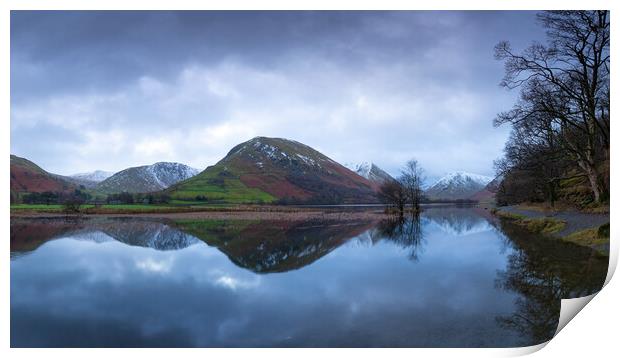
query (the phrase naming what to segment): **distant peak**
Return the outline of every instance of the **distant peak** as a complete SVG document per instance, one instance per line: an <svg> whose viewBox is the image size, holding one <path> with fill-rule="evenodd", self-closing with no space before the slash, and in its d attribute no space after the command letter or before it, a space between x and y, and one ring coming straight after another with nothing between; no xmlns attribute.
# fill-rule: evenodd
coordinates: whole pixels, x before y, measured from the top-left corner
<svg viewBox="0 0 620 358"><path fill-rule="evenodd" d="M464 171L455 171L445 175L438 180L434 185L450 183L450 182L462 180L468 180L476 182L485 185L492 181L494 179L493 177L477 174Z"/></svg>
<svg viewBox="0 0 620 358"><path fill-rule="evenodd" d="M152 167L165 166L179 166L184 165L179 163L173 162L157 162L150 165L148 165Z"/></svg>
<svg viewBox="0 0 620 358"><path fill-rule="evenodd" d="M248 141L249 142L253 142L268 141L272 141L279 142L277 141L286 142L294 142L294 141L284 138L275 137L257 136Z"/></svg>
<svg viewBox="0 0 620 358"><path fill-rule="evenodd" d="M357 163L345 163L344 166L361 176L373 182L381 183L387 180L393 180L393 178L379 167L372 162L368 161L365 161Z"/></svg>
<svg viewBox="0 0 620 358"><path fill-rule="evenodd" d="M88 180L89 181L100 182L106 179L114 174L114 172L101 170L94 170L96 171L88 172L78 173L71 175L70 176L70 177L78 179Z"/></svg>

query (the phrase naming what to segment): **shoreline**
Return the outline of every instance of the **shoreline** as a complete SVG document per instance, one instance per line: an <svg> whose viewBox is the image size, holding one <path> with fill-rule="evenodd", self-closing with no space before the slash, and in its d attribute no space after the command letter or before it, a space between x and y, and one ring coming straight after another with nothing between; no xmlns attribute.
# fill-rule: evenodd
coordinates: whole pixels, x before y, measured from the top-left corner
<svg viewBox="0 0 620 358"><path fill-rule="evenodd" d="M166 212L115 212L99 213L77 214L67 214L56 212L35 212L33 211L16 213L11 211L11 218L92 218L109 217L171 219L218 220L269 220L280 221L323 220L355 221L364 220L377 220L386 219L393 216L382 211L374 210L354 210L342 211L314 210L241 210L214 210L192 211Z"/></svg>
<svg viewBox="0 0 620 358"><path fill-rule="evenodd" d="M113 216L158 217L174 217L183 216L211 218L232 217L242 216L271 217L276 215L284 217L295 216L313 217L327 215L332 216L369 216L386 218L394 215L387 213L386 205L372 204L315 205L259 205L245 204L225 206L178 206L156 205L121 205L117 206L109 205L99 207L87 206L75 213L65 213L61 205L54 204L46 206L42 205L18 207L10 207L10 217L68 217ZM437 203L421 204L422 212L424 208L461 206L459 204ZM408 215L410 210L406 210L405 215Z"/></svg>
<svg viewBox="0 0 620 358"><path fill-rule="evenodd" d="M609 233L610 218L609 213L594 213L578 211L574 209L570 209L549 211L522 205L512 205L514 206L497 207L490 212L501 220L506 220L513 224L517 225L526 229L531 232L536 233L552 238L591 248L600 253L609 256L609 244L610 240Z"/></svg>

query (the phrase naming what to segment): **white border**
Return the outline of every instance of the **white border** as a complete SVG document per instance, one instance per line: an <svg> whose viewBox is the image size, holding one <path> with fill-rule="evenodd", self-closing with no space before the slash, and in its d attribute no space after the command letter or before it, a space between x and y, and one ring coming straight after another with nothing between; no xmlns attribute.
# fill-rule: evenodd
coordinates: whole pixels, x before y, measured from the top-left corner
<svg viewBox="0 0 620 358"><path fill-rule="evenodd" d="M213 349L206 351L199 349L143 349L137 350L117 349L112 350L56 349L51 350L19 349L10 350L9 259L10 244L9 239L9 191L1 190L1 199L5 204L2 209L2 224L6 239L4 245L3 264L0 268L0 280L4 289L0 299L4 314L0 328L3 351L16 356L47 355L60 357L89 355L100 356L111 354L132 354L139 353L157 357L172 354L183 354L194 356L213 354L220 356L232 356L238 354L275 357L291 355L313 357L318 354L333 356L347 354L366 356L380 354L407 357L413 354L427 356L511 356L532 353L548 345L548 347L539 352L539 356L609 356L611 352L617 351L617 324L620 300L620 286L615 282L609 282L617 264L618 252L618 241L614 225L611 229L611 244L610 267L607 279L609 283L592 301L561 333L547 344L531 347L512 349L325 349L318 350L300 349L293 351L286 349ZM10 10L32 10L57 9L112 10L117 9L128 10L149 9L153 10L228 9L249 9L254 10L285 9L297 10L316 9L356 9L360 10L381 9L452 10L477 10L481 9L514 10L572 9L612 9L612 58L616 58L615 7L613 1L583 1L571 0L557 1L524 0L464 1L454 0L432 1L408 1L386 0L372 2L363 0L351 2L332 0L297 1L271 0L256 1L246 0L233 0L214 2L183 0L168 1L154 0L144 3L115 0L60 0L54 1L32 0L5 0L0 2L0 33L1 69L0 105L3 130L0 131L5 153L1 158L5 172L9 167L10 137L10 80L9 60L10 48ZM612 188L616 187L617 150L612 145ZM10 187L9 176L6 172L1 178L0 187ZM611 214L612 222L619 223L617 211L612 207ZM612 125L612 138L617 136L616 125ZM612 87L618 78L612 70ZM572 304L563 300L563 306ZM612 96L612 108L615 102Z"/></svg>

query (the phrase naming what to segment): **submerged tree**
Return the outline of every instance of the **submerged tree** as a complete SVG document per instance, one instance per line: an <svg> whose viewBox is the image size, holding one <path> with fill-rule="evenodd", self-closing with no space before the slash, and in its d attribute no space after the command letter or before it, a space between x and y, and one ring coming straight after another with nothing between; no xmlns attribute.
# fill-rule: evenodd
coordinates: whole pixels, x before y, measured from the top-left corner
<svg viewBox="0 0 620 358"><path fill-rule="evenodd" d="M396 180L387 180L379 186L378 195L379 199L385 204L392 207L396 208L401 216L403 215L405 208L407 197L405 188L402 183Z"/></svg>
<svg viewBox="0 0 620 358"><path fill-rule="evenodd" d="M418 160L412 159L407 162L401 172L400 181L404 188L407 202L411 206L414 211L418 212L422 196L422 184L424 180L424 171L417 161Z"/></svg>
<svg viewBox="0 0 620 358"><path fill-rule="evenodd" d="M378 191L378 196L380 201L392 207L396 208L401 216L404 214L406 208L410 206L412 214L419 212L419 207L422 200L422 184L424 180L424 172L422 168L415 159L408 161L401 171L401 175L396 179L383 182Z"/></svg>
<svg viewBox="0 0 620 358"><path fill-rule="evenodd" d="M610 24L608 11L550 11L539 14L539 19L547 30L548 44L535 43L519 54L514 52L508 42L500 42L495 49L496 59L505 61L505 76L500 85L509 89L521 88L520 98L511 110L498 114L494 125L512 124L514 133L525 132L548 144L553 143L553 151L560 149L561 155L574 162L581 175L587 177L594 201L599 204L602 198L608 194L608 170L601 172L600 163L609 160L609 139L610 118L609 114L610 78ZM540 140L536 142L531 148L540 149ZM551 164L555 164L551 157L546 157ZM513 144L528 144L513 141Z"/></svg>

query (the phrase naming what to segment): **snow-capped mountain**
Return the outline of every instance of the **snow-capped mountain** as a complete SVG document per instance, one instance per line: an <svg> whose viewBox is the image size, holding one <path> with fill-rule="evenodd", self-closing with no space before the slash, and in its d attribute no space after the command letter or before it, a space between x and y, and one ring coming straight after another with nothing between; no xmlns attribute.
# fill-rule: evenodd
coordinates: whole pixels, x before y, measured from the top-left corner
<svg viewBox="0 0 620 358"><path fill-rule="evenodd" d="M96 182L100 182L106 179L114 174L114 172L100 170L96 170L92 172L83 173L79 173L71 175L69 176L76 179L85 180Z"/></svg>
<svg viewBox="0 0 620 358"><path fill-rule="evenodd" d="M173 199L192 200L200 194L215 202L269 202L317 204L375 203L377 200L372 182L354 173L325 155L310 147L297 141L281 138L255 137L232 148L224 158L195 177L174 186L168 190Z"/></svg>
<svg viewBox="0 0 620 358"><path fill-rule="evenodd" d="M127 192L134 193L151 192L165 189L172 185L189 178L199 173L199 170L180 163L166 162L159 162L152 165L128 168L115 174L104 180L97 185L97 189L103 192L112 193Z"/></svg>
<svg viewBox="0 0 620 358"><path fill-rule="evenodd" d="M345 167L355 172L359 175L365 178L374 183L381 184L387 180L394 180L393 177L371 162L363 162L359 163L346 163Z"/></svg>
<svg viewBox="0 0 620 358"><path fill-rule="evenodd" d="M435 183L428 188L425 192L426 196L432 199L442 199L446 200L467 199L481 190L490 182L494 179L492 177L459 171L448 174L441 178Z"/></svg>

